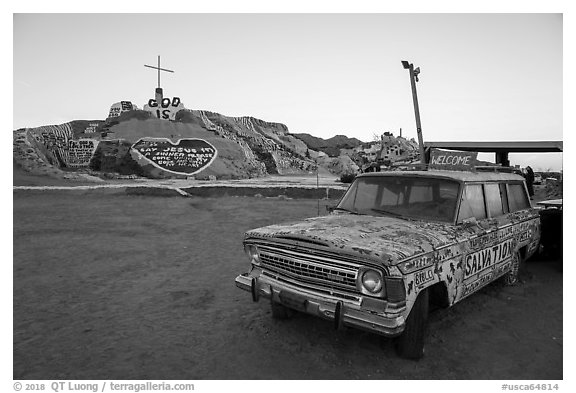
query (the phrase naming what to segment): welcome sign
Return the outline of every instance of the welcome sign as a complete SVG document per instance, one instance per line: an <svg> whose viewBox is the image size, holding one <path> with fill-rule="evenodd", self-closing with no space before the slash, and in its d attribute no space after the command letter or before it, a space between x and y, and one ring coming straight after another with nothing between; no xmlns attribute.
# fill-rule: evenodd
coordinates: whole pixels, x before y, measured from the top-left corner
<svg viewBox="0 0 576 393"><path fill-rule="evenodd" d="M449 151L432 148L430 158L429 169L465 171L470 171L474 172L477 160L477 152Z"/></svg>
<svg viewBox="0 0 576 393"><path fill-rule="evenodd" d="M215 159L217 155L217 149L205 140L192 138L179 140L175 143L166 138L143 138L132 145L132 149L137 152L139 156L143 158L156 167L169 172L182 175L192 175L197 173L209 166Z"/></svg>

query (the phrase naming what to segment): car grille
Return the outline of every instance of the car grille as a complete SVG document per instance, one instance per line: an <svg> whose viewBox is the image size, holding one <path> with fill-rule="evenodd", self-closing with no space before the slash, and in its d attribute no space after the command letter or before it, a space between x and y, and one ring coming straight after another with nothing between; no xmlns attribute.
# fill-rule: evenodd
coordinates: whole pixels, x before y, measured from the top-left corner
<svg viewBox="0 0 576 393"><path fill-rule="evenodd" d="M356 279L358 271L358 265L342 261L328 257L302 253L273 247L265 247L259 246L260 263L262 267L277 273L302 282L307 282L335 288L341 288L356 291Z"/></svg>

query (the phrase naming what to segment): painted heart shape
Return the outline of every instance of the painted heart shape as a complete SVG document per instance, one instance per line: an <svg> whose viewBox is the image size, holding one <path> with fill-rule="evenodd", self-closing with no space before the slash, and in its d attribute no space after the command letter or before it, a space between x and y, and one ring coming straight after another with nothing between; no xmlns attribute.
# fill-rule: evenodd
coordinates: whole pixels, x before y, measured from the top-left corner
<svg viewBox="0 0 576 393"><path fill-rule="evenodd" d="M166 138L142 138L132 145L132 149L138 153L140 157L146 160L156 167L171 173L185 175L194 175L210 165L215 159L217 155L217 149L206 141L201 139L191 138L180 139L175 143Z"/></svg>

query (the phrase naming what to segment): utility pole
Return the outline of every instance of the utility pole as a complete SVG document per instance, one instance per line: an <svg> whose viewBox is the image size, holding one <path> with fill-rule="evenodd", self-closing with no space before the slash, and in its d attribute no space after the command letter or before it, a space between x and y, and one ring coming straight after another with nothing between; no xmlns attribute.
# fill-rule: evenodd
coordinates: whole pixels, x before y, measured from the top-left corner
<svg viewBox="0 0 576 393"><path fill-rule="evenodd" d="M406 61L401 61L404 68L409 70L412 92L414 107L416 122L419 147L421 160L421 164L425 167L426 163L422 133L419 110L417 94L416 87L416 82L418 82L418 75L420 71L419 67L415 69L414 68L413 64Z"/></svg>

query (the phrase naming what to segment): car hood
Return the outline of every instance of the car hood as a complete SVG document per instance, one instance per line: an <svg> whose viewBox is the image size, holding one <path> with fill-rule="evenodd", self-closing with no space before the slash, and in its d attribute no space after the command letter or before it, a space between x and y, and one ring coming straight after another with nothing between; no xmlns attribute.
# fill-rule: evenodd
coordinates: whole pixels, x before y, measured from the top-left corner
<svg viewBox="0 0 576 393"><path fill-rule="evenodd" d="M380 262L386 265L393 265L409 257L432 251L446 245L453 244L457 239L457 228L450 224L436 223L408 220L391 217L377 217L365 215L355 215L344 213L337 213L331 215L318 217L290 223L269 226L252 230L246 233L246 239L264 239L281 243L290 243L300 247L322 249L326 251L358 256Z"/></svg>

